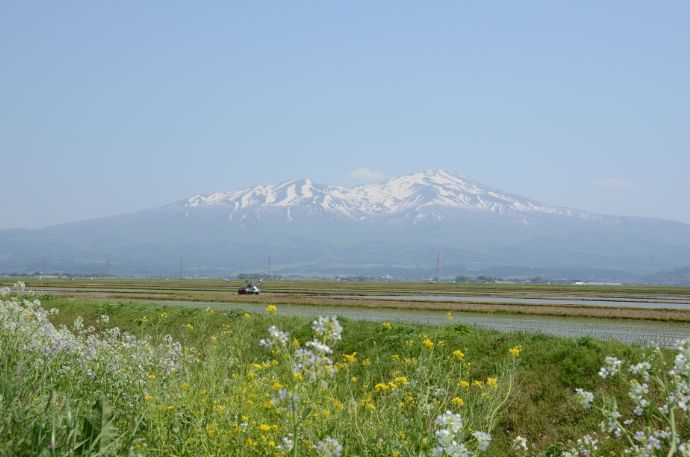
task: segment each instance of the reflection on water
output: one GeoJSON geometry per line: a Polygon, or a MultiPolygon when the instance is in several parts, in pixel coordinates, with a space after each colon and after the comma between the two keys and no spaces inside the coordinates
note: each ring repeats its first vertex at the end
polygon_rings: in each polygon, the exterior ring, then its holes
{"type": "MultiPolygon", "coordinates": [[[[602,339],[609,339],[638,344],[670,346],[680,339],[690,338],[690,324],[671,323],[635,320],[579,318],[460,312],[453,313],[453,320],[449,322],[446,311],[420,310],[317,305],[279,305],[279,314],[307,317],[332,314],[354,320],[405,322],[418,324],[441,325],[452,323],[465,323],[474,326],[508,332],[542,333],[555,336],[568,337],[591,336],[602,339]]],[[[264,304],[233,304],[212,302],[158,301],[145,300],[150,303],[195,307],[212,307],[219,310],[242,309],[251,312],[264,312],[264,304]]]]}
{"type": "Polygon", "coordinates": [[[687,298],[652,301],[648,301],[640,299],[624,298],[607,299],[602,297],[584,298],[571,297],[565,298],[531,298],[476,296],[442,295],[384,295],[366,296],[344,295],[338,298],[363,298],[393,300],[414,301],[463,301],[477,303],[509,303],[543,305],[571,305],[605,307],[657,309],[677,309],[690,310],[690,302],[687,298]]]}

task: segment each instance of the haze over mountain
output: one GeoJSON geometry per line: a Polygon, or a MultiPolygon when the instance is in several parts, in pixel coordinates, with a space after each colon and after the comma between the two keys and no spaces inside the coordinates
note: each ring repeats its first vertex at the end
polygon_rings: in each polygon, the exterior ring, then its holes
{"type": "Polygon", "coordinates": [[[267,255],[271,253],[274,273],[310,275],[391,275],[395,277],[421,277],[434,275],[436,252],[442,251],[444,276],[482,272],[502,272],[506,275],[536,275],[603,280],[632,278],[690,265],[690,225],[658,219],[602,215],[574,209],[551,206],[485,186],[447,170],[428,170],[379,183],[351,188],[318,184],[306,179],[192,197],[163,207],[133,213],[31,230],[0,230],[0,272],[35,271],[89,272],[105,271],[107,261],[113,274],[161,275],[178,273],[181,255],[185,274],[202,275],[226,275],[267,270],[267,255]]]}

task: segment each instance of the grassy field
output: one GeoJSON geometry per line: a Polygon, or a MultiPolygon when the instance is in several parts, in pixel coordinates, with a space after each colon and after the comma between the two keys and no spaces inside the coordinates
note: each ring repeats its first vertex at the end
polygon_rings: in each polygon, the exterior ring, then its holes
{"type": "MultiPolygon", "coordinates": [[[[503,334],[456,324],[434,327],[341,320],[342,338],[329,320],[316,332],[310,319],[281,316],[280,307],[251,315],[239,309],[225,312],[141,304],[102,303],[83,298],[43,296],[40,304],[3,308],[4,329],[0,339],[0,455],[336,455],[335,439],[345,455],[429,456],[438,445],[439,417],[447,411],[463,416],[462,439],[471,450],[482,444],[482,435],[471,434],[478,430],[494,436],[483,456],[529,455],[510,448],[516,436],[525,437],[533,448],[531,455],[558,456],[579,437],[598,429],[599,416],[583,413],[573,392],[578,387],[592,391],[598,399],[605,391],[621,397],[620,410],[627,414],[632,407],[624,382],[600,379],[598,372],[607,355],[634,360],[654,356],[669,361],[672,353],[590,339],[561,339],[537,335],[503,334]],[[279,330],[290,333],[283,347],[279,330]],[[270,338],[268,328],[277,327],[270,338]]],[[[599,448],[619,453],[624,443],[614,440],[599,448]]]]}
{"type": "MultiPolygon", "coordinates": [[[[269,281],[264,284],[262,295],[258,297],[236,295],[236,290],[244,282],[207,279],[156,280],[152,279],[43,279],[27,278],[26,283],[31,289],[87,298],[199,301],[226,303],[272,303],[277,304],[340,305],[385,308],[426,309],[531,315],[632,319],[690,322],[690,310],[668,309],[644,309],[635,307],[631,300],[683,300],[690,304],[690,292],[689,288],[650,286],[582,286],[560,285],[482,284],[467,284],[395,282],[281,281],[269,281]],[[603,297],[621,302],[621,307],[514,303],[510,299],[525,298],[557,298],[561,297],[603,297]],[[377,295],[428,295],[487,296],[501,298],[501,303],[483,303],[470,300],[429,302],[371,298],[377,295]]],[[[0,277],[0,286],[13,284],[14,279],[0,277]]]]}
{"type": "MultiPolygon", "coordinates": [[[[463,284],[402,281],[398,282],[387,282],[308,280],[274,280],[265,282],[265,292],[310,295],[334,295],[351,294],[372,295],[395,294],[465,294],[469,295],[486,293],[504,296],[543,295],[565,294],[570,295],[590,295],[620,297],[671,296],[690,296],[690,289],[686,287],[638,285],[605,286],[583,285],[513,284],[463,284]]],[[[163,293],[180,292],[233,292],[245,282],[239,280],[226,281],[218,279],[159,279],[113,278],[76,279],[62,278],[19,278],[32,288],[73,288],[100,291],[110,290],[163,293]]],[[[0,285],[8,286],[14,283],[18,278],[0,278],[0,285]]]]}

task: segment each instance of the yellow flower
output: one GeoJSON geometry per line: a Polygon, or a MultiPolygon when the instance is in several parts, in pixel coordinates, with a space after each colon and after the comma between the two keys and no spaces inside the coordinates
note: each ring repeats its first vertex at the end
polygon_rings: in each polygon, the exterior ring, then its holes
{"type": "Polygon", "coordinates": [[[141,319],[141,323],[144,324],[148,322],[149,320],[148,316],[143,316],[141,319]]]}
{"type": "Polygon", "coordinates": [[[272,389],[277,391],[278,390],[282,389],[284,387],[282,383],[275,381],[272,385],[272,389]]]}
{"type": "Polygon", "coordinates": [[[149,401],[151,401],[155,398],[152,395],[148,394],[146,396],[145,394],[144,400],[148,402],[149,401]]]}
{"type": "Polygon", "coordinates": [[[447,312],[447,315],[446,316],[449,321],[453,319],[453,316],[451,312],[447,312]]]}
{"type": "Polygon", "coordinates": [[[208,313],[213,313],[214,311],[214,309],[210,307],[206,307],[205,311],[208,313]]]}
{"type": "Polygon", "coordinates": [[[391,360],[394,361],[398,361],[400,360],[400,356],[398,354],[394,354],[391,356],[391,360]]]}
{"type": "Polygon", "coordinates": [[[486,385],[492,388],[497,388],[497,378],[493,377],[489,377],[486,382],[486,385]]]}
{"type": "Polygon", "coordinates": [[[370,359],[368,357],[361,362],[362,366],[368,367],[372,365],[372,363],[370,359]]]}
{"type": "Polygon", "coordinates": [[[167,410],[169,411],[173,411],[174,409],[174,405],[171,404],[167,406],[167,410]]]}
{"type": "Polygon", "coordinates": [[[271,431],[271,426],[267,424],[263,424],[263,423],[258,426],[258,427],[260,431],[265,433],[271,431]]]}
{"type": "Polygon", "coordinates": [[[464,354],[460,349],[453,351],[452,356],[456,358],[458,360],[463,360],[465,355],[464,354]]]}
{"type": "Polygon", "coordinates": [[[466,389],[470,387],[470,386],[469,382],[465,380],[460,380],[458,384],[461,388],[466,389]]]}
{"type": "Polygon", "coordinates": [[[523,346],[519,345],[509,349],[508,352],[513,358],[519,358],[523,350],[523,346]]]}
{"type": "Polygon", "coordinates": [[[390,388],[389,385],[383,383],[379,383],[375,385],[375,390],[379,393],[386,393],[389,389],[390,388]]]}
{"type": "Polygon", "coordinates": [[[267,307],[266,305],[265,311],[269,314],[275,314],[277,311],[277,307],[274,305],[268,305],[267,307]]]}
{"type": "Polygon", "coordinates": [[[218,336],[212,335],[210,338],[210,339],[212,343],[216,343],[218,338],[216,337],[218,336]]]}
{"type": "Polygon", "coordinates": [[[343,356],[348,363],[352,364],[356,363],[357,359],[356,361],[357,352],[353,352],[352,354],[344,354],[343,356]]]}
{"type": "Polygon", "coordinates": [[[356,376],[352,376],[354,377],[351,377],[351,382],[353,383],[357,383],[359,380],[360,379],[356,376]]]}
{"type": "Polygon", "coordinates": [[[386,330],[390,330],[392,327],[392,326],[391,322],[385,322],[382,324],[383,326],[386,330]]]}
{"type": "Polygon", "coordinates": [[[185,382],[181,384],[180,383],[180,388],[183,390],[187,390],[189,388],[189,384],[185,382]]]}
{"type": "Polygon", "coordinates": [[[430,339],[425,337],[422,342],[423,346],[428,350],[434,349],[433,348],[434,344],[430,339]]]}
{"type": "Polygon", "coordinates": [[[249,313],[244,313],[243,316],[245,318],[251,318],[251,314],[249,313]]]}
{"type": "Polygon", "coordinates": [[[376,410],[376,406],[371,397],[371,395],[367,394],[367,396],[361,399],[360,402],[360,406],[367,409],[372,410],[376,410]]]}
{"type": "Polygon", "coordinates": [[[483,386],[483,382],[480,380],[475,380],[472,382],[472,386],[481,389],[483,386]]]}
{"type": "Polygon", "coordinates": [[[300,373],[298,372],[293,374],[294,379],[299,382],[303,381],[303,375],[300,373]]]}
{"type": "Polygon", "coordinates": [[[455,406],[462,407],[464,406],[464,402],[462,398],[455,396],[451,401],[451,403],[455,406]]]}
{"type": "Polygon", "coordinates": [[[399,457],[400,455],[399,451],[397,450],[393,450],[392,455],[392,457],[399,457]]]}
{"type": "Polygon", "coordinates": [[[152,373],[153,374],[149,374],[148,377],[149,380],[152,381],[156,380],[156,375],[152,373]]]}
{"type": "Polygon", "coordinates": [[[394,378],[394,382],[399,385],[406,385],[408,382],[407,378],[405,376],[402,376],[394,378]]]}
{"type": "Polygon", "coordinates": [[[189,330],[192,331],[194,330],[194,326],[190,323],[188,323],[184,326],[189,330]]]}

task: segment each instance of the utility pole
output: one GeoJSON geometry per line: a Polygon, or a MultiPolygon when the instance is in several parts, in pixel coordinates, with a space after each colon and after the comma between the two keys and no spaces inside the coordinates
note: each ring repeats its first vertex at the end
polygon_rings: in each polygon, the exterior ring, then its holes
{"type": "Polygon", "coordinates": [[[440,282],[441,278],[441,251],[439,250],[437,251],[436,270],[436,280],[440,282]]]}

